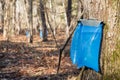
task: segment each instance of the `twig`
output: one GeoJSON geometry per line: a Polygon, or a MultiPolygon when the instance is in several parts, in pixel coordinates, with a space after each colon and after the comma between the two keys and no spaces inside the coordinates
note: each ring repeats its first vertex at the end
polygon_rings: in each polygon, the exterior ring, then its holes
{"type": "Polygon", "coordinates": [[[47,20],[49,25],[54,39],[57,47],[59,50],[58,45],[58,44],[55,36],[51,25],[49,19],[47,11],[46,14],[47,20]]]}
{"type": "MultiPolygon", "coordinates": [[[[76,25],[70,35],[67,39],[65,43],[61,49],[60,48],[59,60],[58,64],[57,73],[58,74],[60,67],[61,59],[62,53],[68,43],[72,36],[77,26],[78,25],[76,25]]],[[[81,15],[80,15],[81,17],[84,13],[84,10],[81,15]]]]}
{"type": "Polygon", "coordinates": [[[74,32],[76,28],[77,27],[75,27],[70,35],[63,46],[60,50],[59,59],[57,71],[57,75],[58,74],[60,66],[62,53],[68,43],[72,36],[72,35],[74,32]]]}

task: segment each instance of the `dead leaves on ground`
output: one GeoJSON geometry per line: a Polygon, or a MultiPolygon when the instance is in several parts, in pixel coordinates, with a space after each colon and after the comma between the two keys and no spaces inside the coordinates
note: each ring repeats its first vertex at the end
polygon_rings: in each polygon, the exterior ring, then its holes
{"type": "MultiPolygon", "coordinates": [[[[6,76],[2,76],[2,73],[7,73],[8,77],[12,76],[11,72],[13,71],[17,77],[19,73],[19,76],[24,77],[42,76],[47,75],[56,74],[57,67],[58,63],[58,56],[59,52],[58,48],[55,47],[55,43],[53,38],[49,34],[48,41],[46,42],[41,42],[41,40],[38,35],[36,35],[34,36],[34,40],[33,44],[31,44],[27,43],[27,39],[26,39],[25,35],[21,35],[13,37],[10,41],[5,41],[0,33],[0,52],[3,53],[4,57],[1,62],[2,62],[6,65],[5,67],[1,69],[0,74],[0,78],[4,78],[6,76]]],[[[60,72],[63,73],[70,71],[74,71],[75,69],[75,68],[71,63],[69,56],[67,56],[62,59],[60,72]]],[[[64,44],[65,38],[65,37],[64,33],[59,33],[57,36],[57,40],[61,45],[64,44]]],[[[68,53],[69,55],[69,50],[68,53]]]]}

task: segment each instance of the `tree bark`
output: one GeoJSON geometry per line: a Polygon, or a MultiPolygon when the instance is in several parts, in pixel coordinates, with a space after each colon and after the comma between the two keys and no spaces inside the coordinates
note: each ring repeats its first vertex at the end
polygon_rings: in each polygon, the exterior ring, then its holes
{"type": "Polygon", "coordinates": [[[83,15],[81,17],[82,12],[83,14],[84,9],[84,7],[83,0],[78,0],[78,10],[77,19],[80,20],[78,19],[83,19],[83,15]]]}
{"type": "Polygon", "coordinates": [[[4,13],[4,28],[3,33],[4,39],[5,37],[8,41],[10,33],[8,36],[10,25],[10,2],[6,0],[5,2],[4,13]]]}
{"type": "Polygon", "coordinates": [[[5,2],[4,10],[3,14],[4,12],[4,25],[3,36],[7,39],[8,39],[13,35],[15,34],[15,17],[16,9],[15,11],[16,5],[15,7],[16,0],[7,1],[7,0],[5,2]]]}
{"type": "Polygon", "coordinates": [[[2,0],[0,1],[1,5],[1,23],[0,21],[2,29],[3,31],[4,25],[4,4],[5,6],[4,0],[2,0]]]}
{"type": "Polygon", "coordinates": [[[117,63],[119,61],[116,56],[115,59],[116,57],[115,62],[113,59],[116,54],[114,51],[116,51],[116,47],[118,34],[120,32],[118,22],[119,24],[120,18],[118,16],[120,15],[120,11],[119,6],[120,0],[113,1],[109,0],[84,0],[84,4],[83,2],[85,12],[84,14],[84,18],[89,19],[96,19],[102,21],[104,21],[105,24],[104,29],[103,39],[102,46],[100,61],[100,64],[102,75],[100,75],[95,72],[91,70],[87,70],[84,72],[83,79],[86,80],[86,79],[89,80],[94,80],[111,79],[118,79],[114,77],[118,77],[118,75],[115,74],[117,74],[117,70],[118,70],[116,67],[120,66],[119,63],[117,63]],[[119,65],[114,64],[116,63],[119,65]]]}
{"type": "Polygon", "coordinates": [[[13,37],[15,34],[16,21],[16,0],[12,0],[11,5],[11,19],[12,17],[11,24],[11,31],[13,37]]]}
{"type": "Polygon", "coordinates": [[[45,16],[45,10],[44,12],[45,8],[44,10],[43,0],[40,0],[40,15],[42,23],[42,29],[43,41],[47,41],[47,28],[45,16]]]}
{"type": "Polygon", "coordinates": [[[66,13],[65,1],[63,0],[62,0],[62,4],[64,11],[64,16],[66,24],[66,38],[70,37],[69,36],[69,27],[67,17],[67,13],[66,15],[67,11],[66,13]]]}
{"type": "Polygon", "coordinates": [[[32,0],[26,0],[26,4],[27,4],[29,5],[26,5],[28,14],[28,25],[29,23],[28,27],[29,25],[28,29],[29,27],[28,31],[30,36],[28,37],[28,41],[29,43],[33,43],[33,18],[32,14],[34,14],[32,12],[33,4],[32,0]]]}
{"type": "Polygon", "coordinates": [[[50,0],[50,7],[51,13],[49,14],[53,17],[51,17],[52,20],[51,21],[54,32],[54,36],[56,33],[56,26],[57,28],[56,19],[56,1],[52,0],[50,0]]]}
{"type": "Polygon", "coordinates": [[[72,0],[68,0],[67,7],[67,12],[66,10],[67,18],[67,23],[69,27],[71,22],[71,18],[72,6],[72,0]]]}
{"type": "Polygon", "coordinates": [[[119,38],[120,30],[120,15],[119,17],[120,13],[120,0],[114,0],[116,1],[112,0],[113,1],[109,0],[106,0],[106,8],[107,6],[106,11],[107,9],[106,14],[107,18],[106,21],[107,23],[105,27],[107,28],[105,28],[106,30],[106,38],[105,42],[106,40],[106,45],[104,57],[104,78],[107,79],[117,79],[115,80],[119,79],[120,75],[118,75],[120,70],[120,68],[117,68],[120,66],[119,61],[118,55],[119,57],[120,55],[118,50],[120,50],[120,49],[116,49],[120,46],[117,45],[120,45],[120,39],[117,38],[119,38]]]}

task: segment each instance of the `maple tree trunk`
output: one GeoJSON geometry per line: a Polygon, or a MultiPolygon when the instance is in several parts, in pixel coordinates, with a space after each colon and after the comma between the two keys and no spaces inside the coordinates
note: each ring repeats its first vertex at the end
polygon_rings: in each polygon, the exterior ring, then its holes
{"type": "Polygon", "coordinates": [[[83,18],[88,19],[96,19],[102,21],[104,21],[105,25],[104,27],[104,31],[101,52],[100,60],[100,64],[101,72],[103,74],[100,74],[89,69],[84,71],[83,78],[83,80],[100,80],[105,79],[107,80],[112,79],[116,79],[120,76],[116,74],[119,74],[119,72],[118,72],[120,69],[116,68],[120,66],[119,63],[120,62],[117,56],[115,55],[120,55],[117,53],[119,52],[115,50],[118,49],[116,45],[118,44],[120,45],[118,38],[118,34],[120,34],[120,27],[119,29],[120,23],[119,25],[120,21],[120,0],[113,1],[113,0],[84,0],[83,2],[84,12],[85,10],[83,17],[83,18]],[[114,65],[118,64],[117,67],[114,65]]]}
{"type": "Polygon", "coordinates": [[[42,23],[42,29],[43,41],[47,41],[47,28],[45,16],[45,10],[44,12],[45,8],[44,10],[43,0],[40,0],[40,15],[42,23]]]}
{"type": "Polygon", "coordinates": [[[120,75],[119,76],[120,72],[119,73],[120,69],[120,68],[117,68],[120,66],[119,62],[120,63],[119,57],[117,56],[120,56],[119,52],[120,50],[120,46],[117,45],[120,45],[120,37],[119,39],[120,35],[119,36],[120,32],[120,15],[119,17],[120,13],[120,0],[114,0],[116,1],[112,0],[107,0],[106,3],[106,8],[107,6],[106,10],[107,10],[105,14],[106,14],[107,17],[106,20],[105,33],[106,31],[106,41],[105,39],[106,45],[105,43],[106,47],[105,45],[104,60],[104,78],[110,80],[108,79],[112,79],[116,78],[114,79],[119,79],[120,75]]]}
{"type": "Polygon", "coordinates": [[[16,16],[15,14],[16,18],[16,25],[15,30],[17,35],[21,34],[20,33],[20,4],[19,6],[20,2],[19,0],[16,0],[16,16]]]}
{"type": "MultiPolygon", "coordinates": [[[[54,36],[56,34],[56,30],[57,26],[56,21],[56,6],[57,8],[55,0],[50,0],[49,4],[50,2],[50,6],[51,14],[50,12],[51,17],[51,21],[54,32],[54,36]]],[[[50,17],[50,16],[49,15],[49,17],[50,17]]]]}
{"type": "Polygon", "coordinates": [[[4,38],[8,39],[8,36],[10,24],[10,2],[6,1],[5,0],[4,13],[4,25],[3,34],[4,38]]]}
{"type": "Polygon", "coordinates": [[[12,0],[11,5],[11,19],[12,17],[11,24],[11,31],[12,35],[11,33],[12,36],[15,35],[15,31],[16,23],[16,0],[12,0]]]}
{"type": "Polygon", "coordinates": [[[32,12],[33,4],[32,0],[26,0],[26,1],[28,5],[27,6],[28,18],[28,22],[29,26],[28,24],[29,28],[28,26],[29,30],[28,29],[30,36],[28,37],[28,41],[29,43],[33,43],[33,19],[32,12]]]}
{"type": "Polygon", "coordinates": [[[16,10],[15,12],[16,5],[15,7],[16,0],[6,1],[8,0],[4,1],[5,3],[4,10],[3,14],[4,12],[4,23],[3,21],[4,25],[3,36],[7,39],[11,38],[9,37],[15,34],[15,16],[16,10]]]}
{"type": "Polygon", "coordinates": [[[66,24],[66,38],[70,37],[69,36],[69,27],[67,18],[67,14],[65,13],[67,13],[65,5],[65,1],[63,0],[62,0],[62,4],[64,11],[64,17],[66,24]]]}
{"type": "Polygon", "coordinates": [[[1,7],[0,17],[1,15],[0,19],[1,17],[0,25],[3,31],[4,23],[4,7],[5,3],[4,5],[4,0],[2,0],[0,1],[1,7]]]}

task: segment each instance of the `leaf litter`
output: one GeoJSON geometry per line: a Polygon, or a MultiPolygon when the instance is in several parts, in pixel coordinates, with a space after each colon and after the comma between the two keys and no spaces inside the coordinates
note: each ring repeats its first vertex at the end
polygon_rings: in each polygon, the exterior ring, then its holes
{"type": "MultiPolygon", "coordinates": [[[[0,79],[3,80],[1,79],[12,80],[10,79],[17,80],[21,79],[24,80],[42,80],[40,79],[45,80],[70,80],[77,75],[78,75],[79,70],[77,70],[75,66],[71,64],[70,58],[71,57],[67,56],[62,57],[61,66],[59,74],[56,74],[57,67],[58,63],[58,58],[59,52],[58,48],[55,47],[55,43],[53,37],[52,38],[50,33],[48,36],[48,41],[46,42],[42,42],[42,39],[40,39],[39,35],[34,35],[34,39],[33,44],[28,43],[26,38],[25,35],[21,35],[12,37],[9,41],[6,41],[3,37],[1,33],[0,36],[0,65],[3,65],[3,67],[0,66],[0,79]],[[73,76],[72,78],[69,76],[73,76]],[[3,55],[5,56],[2,56],[3,55]]],[[[65,41],[65,32],[61,31],[58,31],[58,34],[56,34],[57,41],[59,45],[61,48],[65,41]]],[[[65,51],[65,54],[69,54],[69,49],[65,51]]],[[[68,47],[70,46],[69,44],[68,47]]]]}

